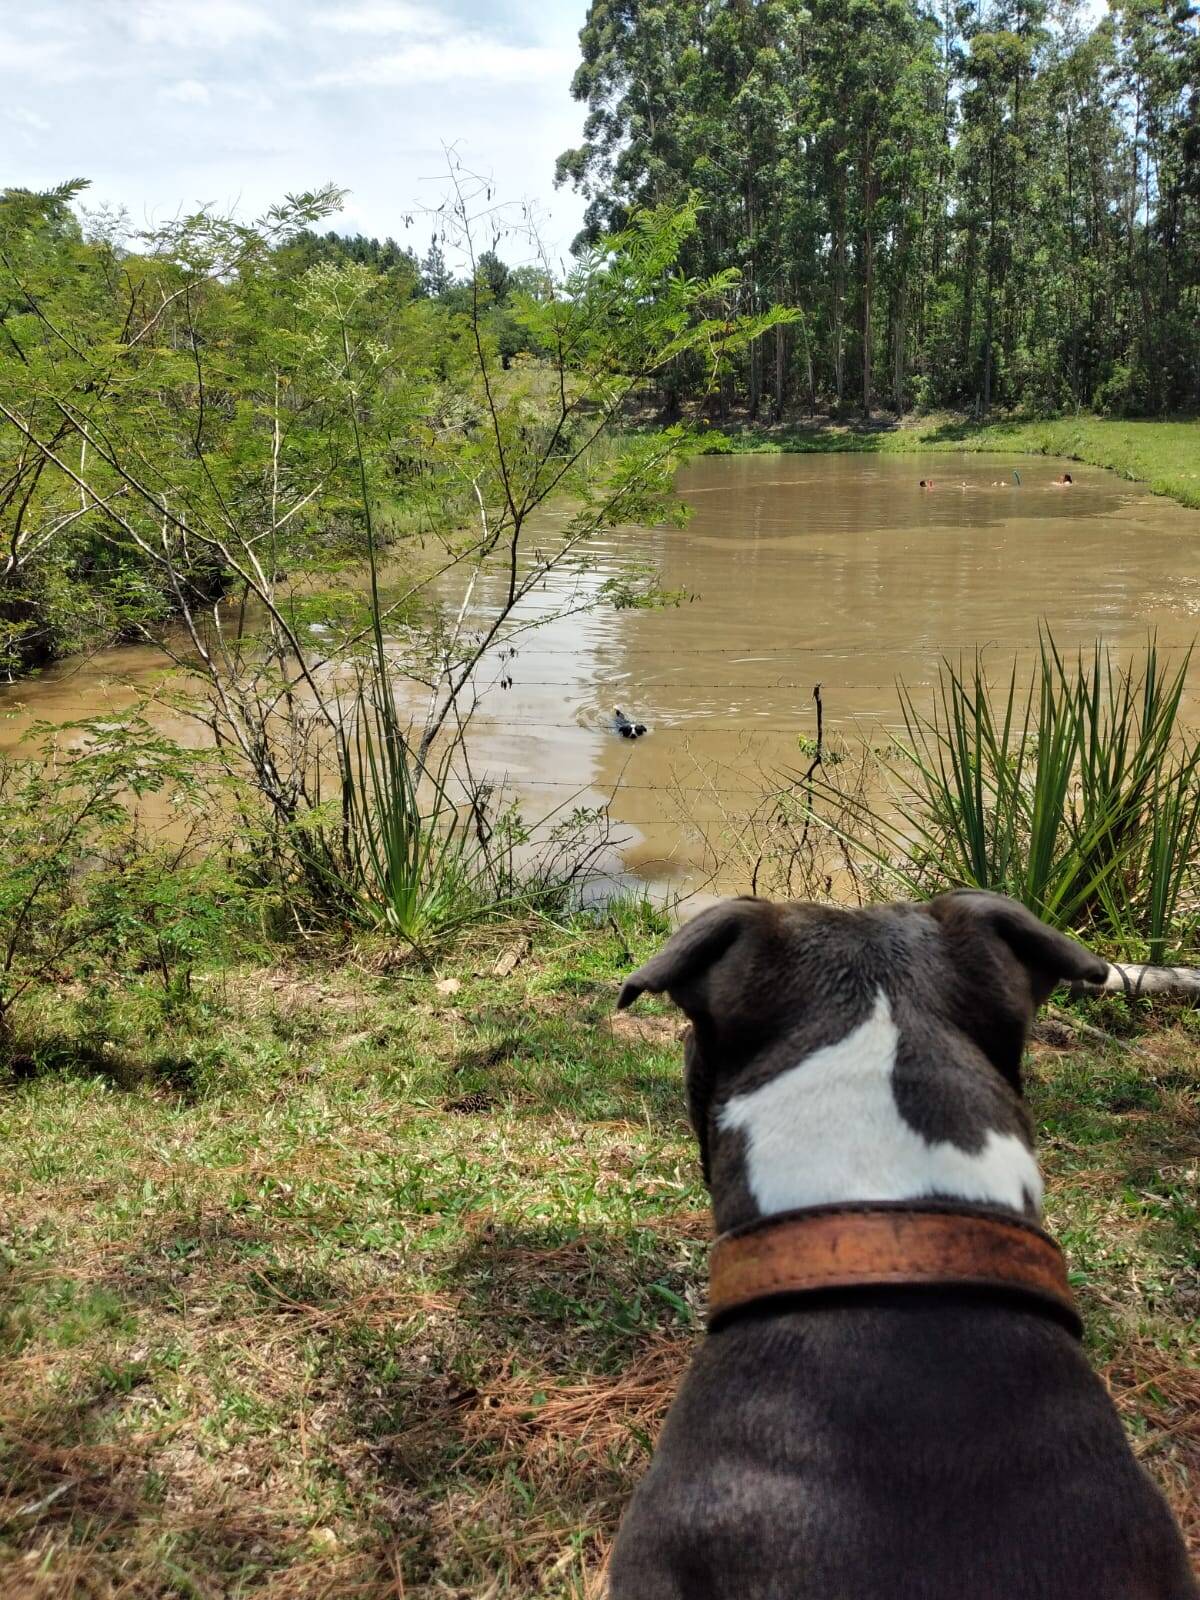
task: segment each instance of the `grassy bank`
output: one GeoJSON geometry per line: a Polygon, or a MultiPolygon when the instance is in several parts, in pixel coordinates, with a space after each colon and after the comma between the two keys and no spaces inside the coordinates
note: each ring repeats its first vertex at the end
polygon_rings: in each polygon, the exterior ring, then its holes
{"type": "MultiPolygon", "coordinates": [[[[650,913],[625,911],[608,925],[506,927],[462,943],[428,974],[371,954],[197,975],[186,1011],[165,1011],[134,984],[98,1012],[94,995],[48,990],[20,1020],[34,1048],[0,1096],[0,1353],[0,1590],[7,1596],[575,1596],[599,1594],[604,1552],[689,1351],[698,1335],[707,1220],[692,1142],[683,1120],[677,1016],[661,1005],[633,1018],[612,1016],[617,981],[663,934],[650,913]]],[[[1141,1457],[1164,1485],[1200,1551],[1200,1283],[1196,1274],[1200,1117],[1195,1018],[1138,1027],[1112,1009],[1091,1019],[1126,1036],[1125,1047],[1091,1043],[1059,1021],[1034,1049],[1029,1072],[1049,1183],[1050,1222],[1067,1249],[1088,1323],[1091,1353],[1115,1391],[1141,1457]]]]}
{"type": "Polygon", "coordinates": [[[829,425],[715,431],[716,448],[739,452],[852,451],[903,453],[923,451],[983,451],[1050,455],[1110,469],[1186,506],[1200,508],[1200,421],[1125,421],[1079,416],[1054,421],[1002,422],[980,425],[957,419],[911,419],[898,426],[865,427],[829,425]]]}

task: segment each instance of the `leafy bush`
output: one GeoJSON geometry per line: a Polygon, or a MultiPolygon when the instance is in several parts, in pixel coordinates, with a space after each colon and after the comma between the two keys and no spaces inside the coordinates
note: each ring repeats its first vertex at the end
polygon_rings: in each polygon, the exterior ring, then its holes
{"type": "Polygon", "coordinates": [[[374,686],[386,692],[359,696],[356,738],[344,797],[352,870],[351,888],[357,907],[416,948],[465,921],[487,897],[487,858],[482,837],[472,831],[469,809],[457,807],[449,795],[449,756],[435,768],[421,769],[398,723],[385,678],[374,686]],[[429,800],[422,806],[422,778],[429,800]]]}
{"type": "Polygon", "coordinates": [[[155,732],[139,715],[119,721],[91,720],[52,732],[44,728],[36,759],[0,758],[0,1044],[10,1029],[13,1006],[37,984],[95,972],[106,964],[158,973],[165,989],[189,987],[191,967],[226,940],[232,907],[244,918],[248,911],[246,889],[221,867],[217,854],[202,859],[189,849],[188,815],[205,816],[211,830],[211,798],[203,759],[155,732]],[[137,803],[143,796],[169,793],[184,836],[176,845],[149,844],[137,816],[137,803]]]}

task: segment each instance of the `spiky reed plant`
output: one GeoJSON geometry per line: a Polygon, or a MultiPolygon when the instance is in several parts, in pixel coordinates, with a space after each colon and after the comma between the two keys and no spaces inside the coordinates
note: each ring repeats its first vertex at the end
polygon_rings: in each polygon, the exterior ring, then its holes
{"type": "Polygon", "coordinates": [[[863,798],[851,820],[837,825],[846,843],[884,877],[918,897],[954,887],[977,887],[1012,895],[1054,925],[1094,935],[1123,952],[1160,961],[1195,938],[1200,877],[1200,737],[1186,730],[1180,714],[1191,654],[1170,670],[1151,641],[1139,663],[1123,670],[1104,645],[1068,664],[1049,635],[1042,636],[1032,684],[1021,695],[1015,664],[1001,689],[994,688],[979,657],[968,670],[944,662],[931,712],[920,711],[910,690],[899,688],[905,731],[883,760],[891,791],[885,804],[863,798]]]}
{"type": "Polygon", "coordinates": [[[344,801],[349,813],[353,890],[358,911],[418,949],[475,917],[488,901],[488,860],[483,842],[472,829],[470,811],[457,805],[451,795],[451,749],[436,763],[422,768],[398,723],[388,680],[377,675],[359,690],[354,719],[354,739],[348,771],[351,779],[344,801]]]}

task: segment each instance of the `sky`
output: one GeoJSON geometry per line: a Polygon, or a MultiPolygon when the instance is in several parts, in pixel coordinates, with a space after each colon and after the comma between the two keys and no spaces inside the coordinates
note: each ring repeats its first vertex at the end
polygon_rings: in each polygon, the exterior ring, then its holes
{"type": "MultiPolygon", "coordinates": [[[[583,201],[570,190],[552,187],[555,156],[581,139],[583,109],[569,93],[586,0],[0,0],[0,184],[43,189],[76,175],[92,180],[84,204],[127,208],[135,229],[208,204],[255,216],[286,195],[332,182],[350,191],[341,215],[326,226],[399,239],[424,254],[434,227],[421,208],[436,207],[446,190],[446,145],[455,147],[465,167],[492,179],[498,200],[533,203],[552,259],[562,258],[581,223],[583,201]]],[[[515,238],[499,247],[511,263],[528,257],[528,248],[515,238]]]]}

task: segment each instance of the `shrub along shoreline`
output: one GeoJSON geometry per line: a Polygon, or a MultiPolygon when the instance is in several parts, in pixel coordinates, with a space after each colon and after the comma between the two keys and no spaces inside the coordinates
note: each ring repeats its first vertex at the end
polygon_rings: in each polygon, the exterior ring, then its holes
{"type": "Polygon", "coordinates": [[[1082,415],[1052,420],[1008,420],[985,423],[944,416],[908,419],[893,425],[839,424],[825,421],[772,427],[751,425],[715,426],[706,436],[705,453],[871,452],[876,453],[959,452],[989,452],[1056,456],[1111,470],[1185,506],[1200,509],[1200,419],[1125,421],[1082,415]]]}

